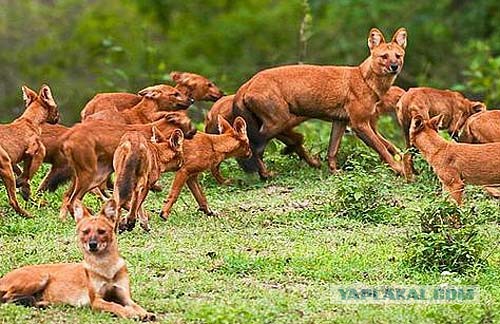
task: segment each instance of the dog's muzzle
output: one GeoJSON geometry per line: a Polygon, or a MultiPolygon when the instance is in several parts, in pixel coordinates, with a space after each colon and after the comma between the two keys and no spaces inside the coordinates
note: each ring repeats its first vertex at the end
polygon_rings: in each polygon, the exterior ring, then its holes
{"type": "Polygon", "coordinates": [[[96,252],[98,248],[98,244],[97,240],[90,240],[88,244],[89,251],[94,252],[96,252]]]}

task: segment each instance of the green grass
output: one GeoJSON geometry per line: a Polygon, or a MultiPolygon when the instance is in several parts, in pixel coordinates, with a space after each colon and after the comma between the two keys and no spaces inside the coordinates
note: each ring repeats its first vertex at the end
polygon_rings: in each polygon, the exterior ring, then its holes
{"type": "MultiPolygon", "coordinates": [[[[194,200],[188,191],[184,190],[168,222],[160,220],[157,213],[169,187],[172,175],[168,174],[163,177],[164,192],[149,195],[146,207],[151,211],[153,232],[145,235],[138,226],[134,231],[120,235],[120,249],[129,267],[134,299],[167,323],[422,323],[491,323],[500,320],[498,313],[500,294],[500,252],[497,245],[499,238],[500,205],[477,187],[467,187],[465,209],[474,206],[485,247],[486,267],[461,274],[444,275],[439,272],[421,271],[406,264],[407,239],[412,232],[419,229],[419,213],[441,193],[439,182],[423,159],[417,159],[417,167],[421,172],[415,183],[408,184],[381,164],[376,154],[352,136],[345,136],[339,160],[344,171],[334,176],[329,174],[325,163],[320,170],[312,169],[295,157],[279,155],[280,144],[272,144],[265,159],[270,169],[279,174],[265,183],[240,171],[234,161],[227,161],[222,168],[223,174],[235,180],[233,186],[219,187],[208,173],[202,177],[202,183],[211,207],[219,212],[219,217],[206,217],[198,211],[194,200]],[[446,283],[460,285],[477,285],[481,287],[481,303],[471,305],[337,305],[331,301],[331,286],[355,283],[370,285],[432,285],[446,283]],[[378,199],[369,199],[372,194],[378,199]]],[[[35,219],[24,219],[14,214],[8,205],[4,190],[0,191],[0,275],[20,266],[37,263],[78,261],[82,256],[76,245],[73,221],[59,222],[58,210],[63,192],[63,187],[58,192],[35,197],[36,203],[26,204],[27,209],[35,215],[35,219]]],[[[0,323],[38,322],[51,323],[108,323],[117,320],[109,314],[92,312],[89,308],[74,308],[67,306],[55,306],[41,310],[6,304],[0,306],[0,323]]],[[[302,129],[308,133],[307,147],[325,158],[328,129],[305,124],[302,129]]],[[[84,201],[96,211],[99,206],[98,200],[90,195],[84,201]]],[[[39,172],[33,184],[34,189],[44,172],[39,172]]]]}

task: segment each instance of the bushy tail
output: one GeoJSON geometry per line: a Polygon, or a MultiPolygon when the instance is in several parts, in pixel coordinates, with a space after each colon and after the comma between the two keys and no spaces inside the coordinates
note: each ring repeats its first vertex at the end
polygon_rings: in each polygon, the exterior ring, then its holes
{"type": "Polygon", "coordinates": [[[262,142],[263,140],[259,132],[262,123],[246,106],[244,100],[240,98],[242,97],[237,95],[233,103],[233,116],[235,117],[240,116],[245,119],[247,126],[247,133],[249,140],[250,146],[252,150],[252,156],[248,159],[237,159],[239,165],[244,171],[249,173],[258,172],[259,168],[258,160],[256,157],[256,147],[263,145],[262,142]]]}
{"type": "Polygon", "coordinates": [[[71,178],[72,174],[71,168],[67,165],[65,165],[65,166],[56,170],[51,176],[46,179],[46,187],[49,192],[52,192],[56,191],[59,186],[63,185],[68,182],[71,178]]]}
{"type": "Polygon", "coordinates": [[[122,170],[117,170],[115,182],[115,186],[118,190],[118,196],[121,202],[129,201],[131,200],[133,191],[137,184],[137,170],[140,164],[140,160],[136,151],[135,153],[130,150],[127,153],[122,155],[122,160],[119,165],[123,166],[122,170]]]}

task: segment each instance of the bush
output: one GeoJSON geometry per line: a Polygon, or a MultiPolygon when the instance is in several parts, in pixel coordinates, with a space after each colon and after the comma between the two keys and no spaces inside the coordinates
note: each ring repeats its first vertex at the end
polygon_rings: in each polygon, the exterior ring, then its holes
{"type": "Polygon", "coordinates": [[[409,250],[407,256],[407,260],[411,266],[422,271],[446,271],[462,273],[475,268],[480,268],[486,264],[486,260],[482,259],[481,256],[485,245],[478,233],[478,227],[476,223],[472,221],[474,216],[474,209],[462,209],[454,203],[447,200],[438,199],[428,202],[420,216],[420,229],[409,236],[409,250]]]}

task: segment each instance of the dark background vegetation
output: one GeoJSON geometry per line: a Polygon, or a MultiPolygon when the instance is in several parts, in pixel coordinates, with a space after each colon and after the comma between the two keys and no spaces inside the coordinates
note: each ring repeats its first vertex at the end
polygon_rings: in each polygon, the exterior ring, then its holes
{"type": "Polygon", "coordinates": [[[84,104],[97,92],[116,91],[136,91],[150,84],[169,81],[168,73],[173,70],[189,71],[208,76],[227,92],[232,93],[252,75],[263,68],[302,61],[307,63],[356,65],[368,55],[366,39],[369,28],[376,26],[389,38],[399,26],[408,28],[409,38],[405,67],[397,82],[404,87],[424,85],[461,90],[469,96],[485,100],[491,108],[500,105],[500,2],[496,0],[459,1],[445,0],[398,1],[258,0],[217,0],[195,1],[161,0],[40,0],[36,1],[0,0],[0,105],[2,120],[10,120],[22,111],[20,86],[24,83],[36,89],[45,81],[52,87],[66,123],[76,121],[84,104]]]}

